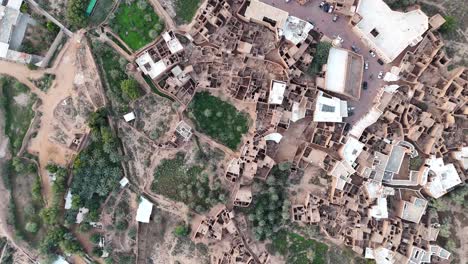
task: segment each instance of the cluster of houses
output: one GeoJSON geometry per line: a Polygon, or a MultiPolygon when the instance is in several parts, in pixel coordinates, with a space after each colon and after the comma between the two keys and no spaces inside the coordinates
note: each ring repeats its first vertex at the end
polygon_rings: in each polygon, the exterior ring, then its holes
{"type": "MultiPolygon", "coordinates": [[[[230,239],[232,248],[217,258],[217,263],[268,263],[267,252],[253,252],[237,226],[232,207],[249,207],[255,198],[251,188],[255,178],[266,180],[273,166],[283,161],[277,151],[286,144],[292,145],[289,160],[294,170],[303,170],[311,166],[319,167],[328,174],[329,186],[325,191],[299,193],[291,210],[291,220],[306,225],[319,225],[326,236],[341,240],[361,257],[373,259],[379,264],[447,262],[452,254],[435,243],[439,230],[438,218],[427,211],[429,199],[438,199],[464,183],[468,166],[468,150],[466,136],[468,70],[462,67],[447,70],[450,60],[443,51],[443,42],[437,30],[445,21],[440,15],[429,17],[417,7],[405,13],[391,10],[383,0],[328,0],[337,13],[346,17],[353,32],[386,66],[385,80],[374,103],[358,121],[352,124],[346,123],[349,113],[348,101],[361,99],[364,64],[363,57],[354,51],[335,45],[330,49],[327,62],[315,79],[305,73],[312,63],[318,44],[327,38],[310,23],[257,0],[238,1],[208,0],[200,9],[186,34],[167,32],[153,45],[139,54],[136,62],[141,72],[150,78],[157,88],[186,106],[197,90],[217,90],[240,102],[256,104],[254,131],[244,138],[243,145],[226,166],[225,179],[233,188],[232,204],[209,213],[194,231],[193,239],[202,241],[230,239]],[[300,135],[292,140],[285,137],[288,128],[303,120],[310,120],[300,135]],[[278,53],[274,60],[269,59],[272,51],[278,53]]],[[[192,133],[189,124],[179,123],[173,140],[179,145],[189,140],[192,133]]],[[[141,223],[148,220],[148,206],[142,201],[141,223]]]]}

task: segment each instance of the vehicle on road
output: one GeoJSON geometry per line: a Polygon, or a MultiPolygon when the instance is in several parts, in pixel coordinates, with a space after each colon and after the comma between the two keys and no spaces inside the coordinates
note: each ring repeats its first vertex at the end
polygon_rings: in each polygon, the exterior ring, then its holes
{"type": "Polygon", "coordinates": [[[383,71],[380,71],[378,75],[378,79],[382,79],[384,74],[383,71]]]}
{"type": "Polygon", "coordinates": [[[380,65],[384,65],[384,62],[380,59],[377,60],[377,61],[380,65]]]}
{"type": "Polygon", "coordinates": [[[354,44],[351,46],[351,50],[352,48],[353,52],[357,52],[356,53],[360,51],[359,47],[358,49],[354,44]]]}
{"type": "Polygon", "coordinates": [[[364,64],[364,69],[367,70],[369,69],[369,63],[367,60],[364,64]]]}
{"type": "Polygon", "coordinates": [[[366,82],[365,80],[362,84],[362,88],[363,90],[367,90],[368,86],[367,80],[366,82]]]}
{"type": "Polygon", "coordinates": [[[376,55],[374,51],[370,50],[369,52],[372,57],[376,57],[376,55]]]}
{"type": "Polygon", "coordinates": [[[337,21],[339,17],[337,17],[339,16],[335,14],[333,17],[332,21],[335,22],[337,21]]]}

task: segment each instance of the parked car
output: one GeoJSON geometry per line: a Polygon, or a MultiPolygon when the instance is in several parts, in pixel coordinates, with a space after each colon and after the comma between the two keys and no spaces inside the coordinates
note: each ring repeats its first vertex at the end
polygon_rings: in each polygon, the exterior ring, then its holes
{"type": "Polygon", "coordinates": [[[319,6],[319,8],[323,9],[322,8],[324,7],[325,3],[326,2],[322,1],[319,6]]]}
{"type": "Polygon", "coordinates": [[[380,71],[378,75],[378,79],[382,79],[384,74],[383,71],[380,71]]]}
{"type": "Polygon", "coordinates": [[[367,70],[369,69],[369,63],[367,60],[364,64],[364,69],[367,70]]]}
{"type": "Polygon", "coordinates": [[[384,65],[384,62],[380,59],[377,60],[377,61],[380,65],[384,65]]]}
{"type": "Polygon", "coordinates": [[[322,8],[324,12],[328,12],[329,8],[330,8],[330,4],[326,3],[322,6],[322,8]]]}
{"type": "Polygon", "coordinates": [[[372,57],[376,57],[376,53],[375,55],[374,51],[370,50],[369,52],[372,57]]]}
{"type": "Polygon", "coordinates": [[[368,86],[368,84],[365,80],[362,84],[362,88],[363,90],[367,90],[368,86]]]}
{"type": "Polygon", "coordinates": [[[333,17],[332,21],[335,22],[338,20],[338,15],[335,14],[333,17]]]}
{"type": "Polygon", "coordinates": [[[332,13],[334,9],[334,6],[332,5],[331,4],[328,10],[328,13],[332,13]]]}
{"type": "Polygon", "coordinates": [[[352,48],[353,52],[357,52],[355,53],[359,52],[359,48],[358,48],[353,44],[351,47],[351,50],[352,48]]]}

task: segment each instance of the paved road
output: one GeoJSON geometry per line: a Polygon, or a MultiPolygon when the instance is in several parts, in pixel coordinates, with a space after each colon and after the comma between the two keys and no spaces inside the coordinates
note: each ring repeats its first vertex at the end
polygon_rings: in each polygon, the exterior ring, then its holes
{"type": "Polygon", "coordinates": [[[382,81],[377,78],[379,71],[384,71],[384,66],[379,65],[376,58],[370,56],[369,51],[360,39],[352,32],[351,28],[348,24],[349,19],[341,15],[337,22],[332,22],[333,14],[324,13],[319,7],[320,0],[311,0],[307,5],[302,6],[292,0],[288,3],[284,0],[260,0],[269,4],[286,11],[291,15],[296,16],[305,20],[312,21],[315,25],[317,30],[324,33],[327,37],[333,38],[339,36],[344,40],[343,44],[343,48],[350,49],[353,44],[360,50],[359,53],[363,56],[364,60],[369,62],[369,70],[364,71],[363,80],[368,82],[368,90],[361,90],[361,96],[358,102],[349,101],[347,106],[355,107],[354,114],[344,121],[353,124],[366,114],[373,104],[374,99],[378,93],[382,86],[382,81]]]}
{"type": "Polygon", "coordinates": [[[68,35],[70,38],[73,34],[74,33],[67,28],[61,23],[46,11],[40,7],[38,3],[33,0],[28,0],[26,1],[30,4],[35,8],[43,15],[45,16],[51,21],[64,31],[64,33],[68,35]]]}

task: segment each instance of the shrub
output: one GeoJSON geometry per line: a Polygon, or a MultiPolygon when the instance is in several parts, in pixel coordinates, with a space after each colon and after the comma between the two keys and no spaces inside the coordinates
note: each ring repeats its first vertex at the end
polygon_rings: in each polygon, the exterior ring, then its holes
{"type": "Polygon", "coordinates": [[[190,231],[189,227],[184,224],[182,224],[175,227],[173,233],[178,237],[185,237],[189,235],[190,231]]]}

